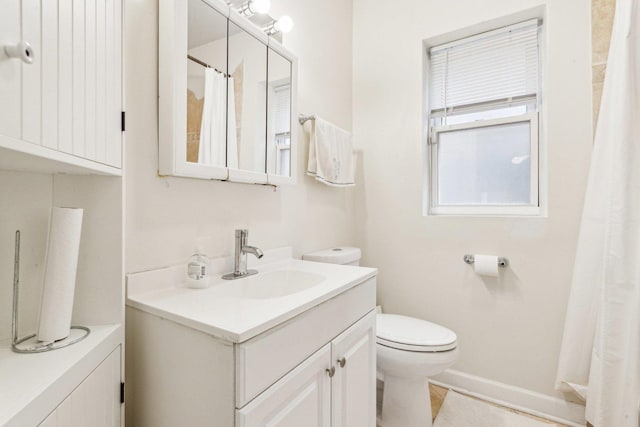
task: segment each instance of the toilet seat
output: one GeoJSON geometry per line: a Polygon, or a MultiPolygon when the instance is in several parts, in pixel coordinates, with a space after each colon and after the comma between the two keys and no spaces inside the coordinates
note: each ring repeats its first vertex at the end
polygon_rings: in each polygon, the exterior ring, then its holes
{"type": "Polygon", "coordinates": [[[376,320],[376,342],[381,345],[395,349],[416,352],[441,352],[453,350],[457,347],[457,337],[455,333],[447,328],[428,321],[400,315],[390,314],[378,314],[376,320]]]}

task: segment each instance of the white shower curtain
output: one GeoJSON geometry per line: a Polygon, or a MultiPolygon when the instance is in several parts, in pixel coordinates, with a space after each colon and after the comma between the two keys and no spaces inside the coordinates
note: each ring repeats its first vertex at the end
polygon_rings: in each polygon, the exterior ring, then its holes
{"type": "Polygon", "coordinates": [[[226,141],[226,80],[223,75],[219,73],[213,68],[205,68],[205,79],[204,102],[201,125],[198,163],[225,167],[226,141]]]}
{"type": "Polygon", "coordinates": [[[596,427],[638,427],[640,392],[640,19],[639,0],[617,0],[615,17],[603,94],[575,262],[574,271],[556,382],[556,388],[563,391],[573,391],[586,398],[586,419],[596,427]]]}

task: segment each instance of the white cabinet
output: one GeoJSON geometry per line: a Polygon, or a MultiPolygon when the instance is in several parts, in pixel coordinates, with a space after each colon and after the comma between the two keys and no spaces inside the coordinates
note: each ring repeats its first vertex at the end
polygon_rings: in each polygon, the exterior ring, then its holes
{"type": "MultiPolygon", "coordinates": [[[[5,50],[0,47],[0,135],[5,135],[14,138],[19,138],[21,131],[20,127],[21,95],[21,66],[19,60],[9,60],[6,55],[5,50]]],[[[0,8],[0,46],[14,45],[19,41],[20,27],[20,0],[5,0],[0,8]]]]}
{"type": "Polygon", "coordinates": [[[369,427],[375,425],[376,385],[375,330],[375,312],[370,312],[368,315],[338,337],[332,343],[333,362],[336,370],[332,380],[332,427],[369,427]]]}
{"type": "Polygon", "coordinates": [[[372,311],[328,344],[319,350],[288,374],[243,408],[236,411],[236,427],[257,427],[261,426],[288,427],[370,427],[375,425],[375,395],[376,389],[375,378],[375,312],[372,311]]]}
{"type": "MultiPolygon", "coordinates": [[[[121,128],[122,100],[122,0],[65,0],[51,1],[29,0],[4,0],[0,6],[0,155],[0,168],[23,170],[48,170],[43,164],[42,159],[83,168],[90,172],[119,175],[121,166],[122,135],[121,128]],[[30,44],[29,58],[10,57],[5,50],[22,42],[30,44]],[[33,157],[40,158],[40,163],[34,161],[33,157]]],[[[51,166],[49,171],[69,171],[51,166]]],[[[17,53],[27,52],[23,46],[17,53]]]]}
{"type": "Polygon", "coordinates": [[[283,427],[331,427],[331,379],[328,372],[331,362],[331,346],[327,344],[310,357],[279,382],[271,387],[244,408],[236,412],[236,427],[260,427],[264,426],[283,427]]]}
{"type": "Polygon", "coordinates": [[[159,7],[158,89],[159,93],[159,174],[204,179],[228,180],[234,182],[278,185],[296,183],[297,133],[294,126],[297,122],[297,58],[290,51],[229,5],[230,1],[214,0],[160,0],[159,7]],[[224,88],[220,103],[204,101],[205,85],[204,72],[205,68],[213,68],[226,77],[218,77],[224,88]],[[280,102],[275,101],[276,93],[280,94],[280,102]]]}
{"type": "MultiPolygon", "coordinates": [[[[129,378],[127,422],[133,425],[171,426],[176,425],[210,425],[218,427],[255,427],[259,426],[298,427],[375,427],[375,372],[375,277],[353,279],[355,284],[328,299],[253,336],[239,342],[226,333],[202,331],[202,317],[181,317],[156,306],[156,291],[140,294],[133,292],[140,287],[157,285],[159,278],[168,272],[143,273],[128,278],[129,300],[127,310],[127,354],[129,378]]],[[[174,297],[183,298],[185,293],[179,288],[174,293],[163,294],[162,307],[170,309],[174,297]]],[[[245,308],[238,310],[238,316],[253,316],[256,311],[245,308]]],[[[300,270],[307,267],[295,264],[300,270]]]]}
{"type": "Polygon", "coordinates": [[[113,427],[121,425],[120,418],[120,347],[114,351],[38,426],[43,427],[81,427],[85,426],[100,427],[113,427]]]}

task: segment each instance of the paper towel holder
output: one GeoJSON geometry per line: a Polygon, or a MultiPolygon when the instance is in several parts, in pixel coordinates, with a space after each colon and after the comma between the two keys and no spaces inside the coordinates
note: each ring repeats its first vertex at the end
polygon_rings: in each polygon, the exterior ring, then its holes
{"type": "Polygon", "coordinates": [[[76,343],[87,337],[90,333],[90,328],[83,326],[71,326],[72,329],[80,332],[76,334],[71,334],[66,338],[50,343],[44,343],[37,340],[35,333],[21,338],[18,337],[18,301],[19,279],[20,253],[20,230],[16,230],[15,237],[15,245],[14,266],[13,289],[12,331],[12,341],[11,346],[13,351],[17,353],[38,353],[50,351],[66,347],[76,343]]]}
{"type": "MultiPolygon", "coordinates": [[[[507,258],[503,257],[498,257],[497,262],[498,267],[505,268],[509,266],[509,261],[507,258]]],[[[473,265],[475,261],[474,255],[472,254],[465,254],[463,258],[464,262],[470,265],[473,265]]]]}

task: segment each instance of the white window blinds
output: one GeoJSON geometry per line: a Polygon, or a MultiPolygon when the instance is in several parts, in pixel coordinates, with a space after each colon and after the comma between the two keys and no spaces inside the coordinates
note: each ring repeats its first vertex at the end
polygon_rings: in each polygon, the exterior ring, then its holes
{"type": "Polygon", "coordinates": [[[275,133],[277,134],[288,133],[290,129],[291,90],[289,85],[284,85],[279,87],[275,88],[275,109],[274,113],[275,119],[275,133]]]}
{"type": "Polygon", "coordinates": [[[536,98],[539,79],[538,36],[539,20],[531,20],[517,24],[431,48],[429,52],[430,58],[430,110],[434,111],[515,98],[536,98]]]}

